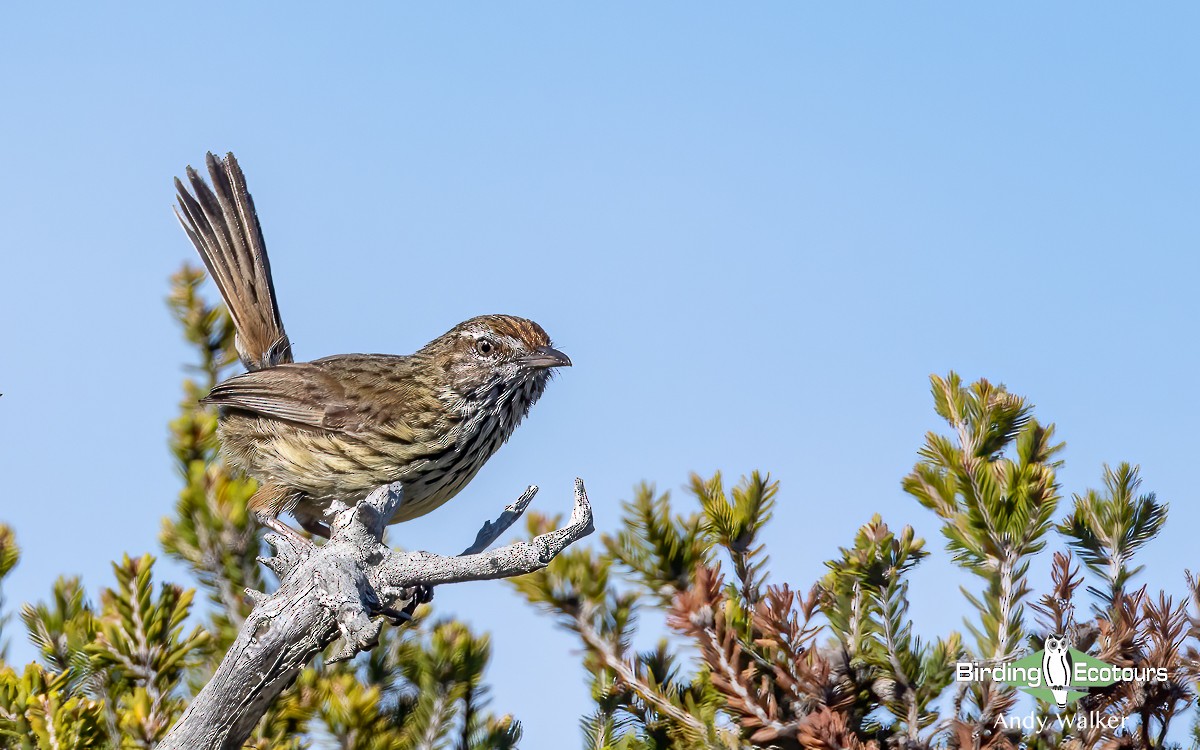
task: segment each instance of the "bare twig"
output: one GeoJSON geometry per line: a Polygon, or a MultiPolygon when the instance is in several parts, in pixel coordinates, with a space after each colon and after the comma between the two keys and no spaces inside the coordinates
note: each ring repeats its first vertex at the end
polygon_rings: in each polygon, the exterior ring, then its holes
{"type": "Polygon", "coordinates": [[[382,615],[394,614],[416,587],[515,576],[543,568],[566,547],[593,532],[591,509],[581,480],[576,480],[575,504],[567,526],[488,552],[483,551],[521,515],[537,490],[532,486],[494,521],[486,522],[465,555],[451,557],[422,552],[399,552],[380,543],[386,523],[404,499],[400,485],[383,486],[351,508],[337,503],[330,514],[331,539],[319,548],[274,534],[266,535],[277,556],[261,561],[281,575],[280,587],[271,595],[247,591],[256,604],[217,670],[161,744],[158,750],[231,750],[241,747],[269,706],[315,655],[341,636],[343,643],[328,660],[343,660],[376,646],[382,615]]]}
{"type": "Polygon", "coordinates": [[[530,485],[514,503],[508,505],[496,520],[485,522],[480,530],[474,543],[463,551],[461,555],[473,555],[483,552],[521,517],[534,498],[538,490],[537,485],[530,485]]]}

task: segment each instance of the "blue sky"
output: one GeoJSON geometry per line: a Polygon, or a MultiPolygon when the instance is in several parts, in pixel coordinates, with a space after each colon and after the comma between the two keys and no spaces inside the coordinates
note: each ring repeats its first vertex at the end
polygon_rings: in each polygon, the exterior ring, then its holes
{"type": "MultiPolygon", "coordinates": [[[[0,30],[0,135],[6,148],[0,187],[0,519],[14,526],[26,554],[4,591],[11,604],[44,596],[58,573],[81,573],[91,589],[110,582],[109,559],[150,550],[178,487],[164,442],[188,355],[163,303],[168,275],[193,253],[171,214],[171,178],[210,150],[239,154],[263,219],[285,321],[301,359],[354,351],[409,352],[468,316],[502,311],[536,318],[577,364],[554,382],[525,425],[452,506],[396,530],[393,540],[452,553],[529,482],[543,486],[536,508],[566,512],[574,475],[587,481],[601,528],[613,528],[620,503],[642,479],[676,490],[691,472],[770,470],[783,483],[777,518],[767,534],[775,580],[807,585],[872,512],[925,534],[936,554],[914,573],[912,615],[922,634],[946,632],[968,611],[930,515],[899,490],[927,430],[936,427],[926,378],[949,370],[1002,382],[1030,398],[1067,443],[1064,494],[1100,484],[1102,462],[1140,462],[1147,487],[1172,504],[1166,531],[1145,551],[1143,581],[1180,592],[1200,519],[1192,475],[1200,400],[1194,387],[1200,133],[1196,5],[1079,3],[832,5],[506,3],[341,9],[303,4],[127,4],[122,9],[29,3],[9,8],[0,30]]],[[[439,589],[436,607],[494,633],[494,707],[523,719],[530,748],[562,747],[588,702],[574,641],[494,581],[439,589]]],[[[33,651],[18,637],[11,656],[26,660],[33,651]]]]}

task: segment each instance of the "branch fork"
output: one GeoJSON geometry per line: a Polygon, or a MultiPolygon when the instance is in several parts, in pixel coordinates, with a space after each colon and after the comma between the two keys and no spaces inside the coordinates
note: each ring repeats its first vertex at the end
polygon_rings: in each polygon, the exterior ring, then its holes
{"type": "Polygon", "coordinates": [[[581,479],[575,482],[575,504],[566,526],[489,552],[489,547],[521,517],[538,490],[532,485],[494,520],[485,522],[473,542],[458,556],[392,550],[381,542],[385,527],[404,499],[399,483],[380,487],[354,505],[335,503],[326,513],[332,536],[320,547],[284,527],[264,536],[275,555],[258,559],[280,577],[280,585],[273,594],[245,590],[254,605],[230,651],[159,747],[163,750],[185,748],[230,749],[241,748],[271,703],[315,656],[340,637],[342,641],[328,661],[346,660],[377,645],[383,616],[396,623],[409,619],[417,604],[427,600],[428,586],[509,577],[542,569],[565,548],[594,531],[591,508],[581,479]]]}

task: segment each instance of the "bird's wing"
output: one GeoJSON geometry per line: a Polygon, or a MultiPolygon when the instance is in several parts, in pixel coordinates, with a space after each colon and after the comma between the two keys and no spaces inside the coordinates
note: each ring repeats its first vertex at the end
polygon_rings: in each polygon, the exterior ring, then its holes
{"type": "Polygon", "coordinates": [[[353,417],[356,411],[347,400],[345,390],[339,380],[314,363],[295,363],[249,372],[229,379],[216,386],[202,402],[247,411],[268,417],[323,430],[352,432],[359,426],[353,417]]]}

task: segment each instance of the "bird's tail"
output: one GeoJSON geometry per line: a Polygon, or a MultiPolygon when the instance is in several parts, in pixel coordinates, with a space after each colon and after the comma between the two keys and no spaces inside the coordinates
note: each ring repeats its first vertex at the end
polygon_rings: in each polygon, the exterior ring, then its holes
{"type": "Polygon", "coordinates": [[[1066,706],[1068,690],[1064,689],[1052,689],[1052,694],[1058,707],[1062,708],[1066,706]]]}
{"type": "Polygon", "coordinates": [[[190,166],[185,171],[195,196],[176,178],[179,206],[175,214],[200,255],[229,310],[237,332],[236,346],[242,361],[248,370],[257,370],[293,361],[290,342],[285,332],[276,299],[262,231],[241,169],[231,152],[221,161],[210,152],[205,159],[212,187],[190,166]]]}

